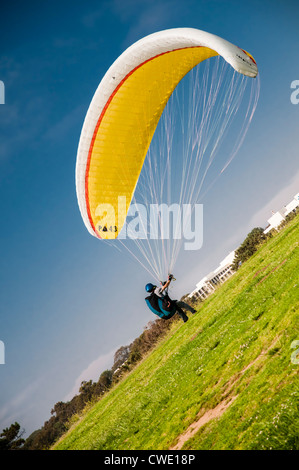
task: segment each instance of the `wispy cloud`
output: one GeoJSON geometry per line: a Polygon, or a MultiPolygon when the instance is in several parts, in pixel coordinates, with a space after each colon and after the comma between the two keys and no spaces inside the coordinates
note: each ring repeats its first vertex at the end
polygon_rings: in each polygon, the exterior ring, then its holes
{"type": "Polygon", "coordinates": [[[82,23],[85,27],[89,28],[93,28],[100,22],[102,22],[107,14],[110,13],[110,7],[112,2],[110,0],[108,1],[102,1],[97,9],[93,9],[88,12],[89,13],[84,14],[81,20],[82,23]]]}
{"type": "Polygon", "coordinates": [[[78,392],[82,381],[88,381],[90,380],[97,381],[102,372],[108,368],[112,367],[114,355],[117,349],[110,350],[108,353],[101,355],[89,364],[81,373],[77,378],[73,387],[64,399],[64,401],[68,401],[74,397],[78,392]]]}
{"type": "Polygon", "coordinates": [[[250,225],[253,227],[260,226],[264,227],[267,225],[267,221],[271,216],[273,211],[275,212],[281,209],[283,206],[288,204],[299,191],[299,169],[298,172],[292,177],[287,185],[281,189],[268,201],[265,204],[259,211],[254,214],[250,221],[250,225]]]}
{"type": "Polygon", "coordinates": [[[37,380],[31,383],[18,394],[12,397],[0,410],[0,421],[2,428],[9,426],[12,423],[19,420],[28,413],[28,408],[34,408],[34,400],[32,400],[32,396],[40,386],[41,382],[41,378],[38,378],[37,380]]]}
{"type": "Polygon", "coordinates": [[[171,0],[164,0],[163,2],[155,0],[126,0],[125,2],[120,0],[101,1],[99,8],[89,11],[81,20],[82,24],[87,28],[93,28],[101,24],[105,20],[105,16],[110,18],[115,17],[116,22],[120,22],[121,24],[128,25],[128,31],[126,35],[122,40],[123,47],[127,47],[138,39],[148,34],[164,29],[165,25],[176,19],[181,17],[186,9],[184,2],[171,0]]]}
{"type": "Polygon", "coordinates": [[[130,21],[130,27],[124,41],[125,47],[138,39],[146,35],[160,30],[165,28],[165,25],[170,23],[172,19],[175,19],[181,16],[183,12],[183,2],[166,0],[163,2],[158,2],[151,0],[145,0],[142,2],[135,0],[124,2],[120,0],[114,0],[113,7],[115,14],[117,14],[120,20],[125,23],[130,21]],[[133,16],[136,20],[131,22],[133,16]]]}
{"type": "Polygon", "coordinates": [[[82,117],[86,111],[86,108],[83,106],[78,106],[73,109],[68,113],[63,116],[60,120],[56,122],[50,127],[46,131],[43,136],[45,138],[48,140],[55,141],[65,138],[68,134],[73,128],[76,123],[82,119],[82,117]]]}

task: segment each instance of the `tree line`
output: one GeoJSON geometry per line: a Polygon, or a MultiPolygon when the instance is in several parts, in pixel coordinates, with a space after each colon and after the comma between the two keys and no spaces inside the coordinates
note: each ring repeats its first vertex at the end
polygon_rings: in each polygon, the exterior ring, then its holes
{"type": "Polygon", "coordinates": [[[171,324],[176,320],[173,318],[167,321],[160,319],[149,322],[140,336],[133,341],[130,345],[121,347],[116,351],[112,368],[108,370],[103,371],[95,383],[91,380],[82,382],[78,393],[68,402],[59,402],[54,405],[51,411],[51,417],[44,424],[41,428],[35,431],[26,439],[22,438],[24,431],[17,422],[13,424],[8,428],[4,429],[0,436],[0,450],[48,450],[68,429],[73,420],[83,411],[85,407],[99,400],[127,373],[155,346],[159,339],[163,337],[170,328],[171,324]]]}
{"type": "Polygon", "coordinates": [[[264,229],[260,227],[256,227],[247,235],[245,239],[235,252],[235,257],[232,265],[232,269],[237,271],[242,264],[246,261],[257,251],[260,246],[273,236],[273,232],[274,233],[284,228],[290,221],[294,219],[299,212],[299,208],[297,207],[286,216],[277,229],[273,229],[265,235],[264,229]]]}

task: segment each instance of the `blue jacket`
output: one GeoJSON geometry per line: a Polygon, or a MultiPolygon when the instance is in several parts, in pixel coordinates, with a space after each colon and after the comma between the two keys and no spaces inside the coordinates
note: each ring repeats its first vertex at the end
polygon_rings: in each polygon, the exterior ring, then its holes
{"type": "Polygon", "coordinates": [[[168,296],[161,298],[158,296],[153,292],[150,296],[146,297],[145,300],[150,310],[161,318],[166,319],[170,319],[176,312],[176,307],[175,303],[168,298],[168,296]]]}

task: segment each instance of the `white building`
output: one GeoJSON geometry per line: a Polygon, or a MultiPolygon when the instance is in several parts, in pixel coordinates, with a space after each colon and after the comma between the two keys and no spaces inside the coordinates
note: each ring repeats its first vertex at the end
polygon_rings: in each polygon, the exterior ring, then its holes
{"type": "Polygon", "coordinates": [[[277,229],[280,224],[282,223],[285,218],[285,216],[284,218],[285,212],[282,208],[281,210],[276,212],[275,214],[272,210],[272,214],[273,214],[268,221],[268,225],[264,231],[264,234],[268,233],[269,231],[273,229],[277,229]]]}
{"type": "Polygon", "coordinates": [[[286,212],[285,211],[285,216],[289,214],[292,211],[296,209],[299,204],[299,193],[297,193],[294,197],[290,203],[285,206],[286,212]]]}
{"type": "Polygon", "coordinates": [[[299,204],[299,193],[297,193],[294,197],[291,202],[278,211],[274,213],[272,210],[272,215],[268,221],[268,225],[264,231],[265,234],[269,232],[273,229],[277,229],[279,226],[284,220],[287,215],[291,212],[296,209],[296,208],[299,204]]]}
{"type": "Polygon", "coordinates": [[[211,293],[216,289],[217,285],[221,284],[231,276],[234,272],[232,269],[232,264],[234,259],[235,253],[233,250],[227,257],[222,260],[217,268],[199,281],[196,285],[196,287],[194,291],[190,293],[188,297],[192,297],[197,298],[204,299],[211,293]]]}
{"type": "MultiPolygon", "coordinates": [[[[235,255],[235,251],[232,251],[227,257],[222,260],[217,268],[206,276],[201,279],[196,285],[195,290],[188,295],[189,298],[193,297],[199,299],[205,299],[208,295],[214,291],[217,285],[221,284],[231,276],[234,272],[232,269],[232,265],[235,255]]],[[[268,220],[268,225],[264,231],[266,233],[273,229],[277,229],[278,227],[283,221],[287,215],[298,207],[299,203],[299,192],[294,197],[291,202],[278,211],[274,213],[272,212],[273,215],[268,220]]]]}

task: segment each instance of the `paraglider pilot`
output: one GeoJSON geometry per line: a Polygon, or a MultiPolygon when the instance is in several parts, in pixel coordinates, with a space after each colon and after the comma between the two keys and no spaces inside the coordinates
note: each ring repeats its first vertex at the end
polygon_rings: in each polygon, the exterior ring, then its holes
{"type": "Polygon", "coordinates": [[[145,287],[146,291],[150,294],[145,300],[150,310],[161,318],[168,320],[176,313],[181,317],[184,322],[188,321],[188,317],[182,309],[187,310],[194,314],[197,311],[183,301],[179,301],[170,299],[168,292],[168,288],[173,278],[173,274],[169,274],[167,282],[161,282],[161,287],[158,287],[149,282],[145,287]]]}

